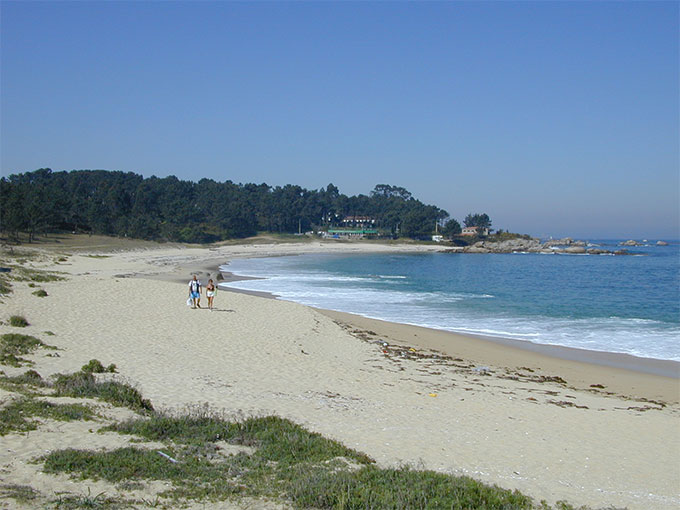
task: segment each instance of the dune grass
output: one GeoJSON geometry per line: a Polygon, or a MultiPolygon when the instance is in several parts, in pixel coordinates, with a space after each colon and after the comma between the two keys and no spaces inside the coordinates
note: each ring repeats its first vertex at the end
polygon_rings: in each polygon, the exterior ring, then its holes
{"type": "Polygon", "coordinates": [[[93,410],[82,404],[58,404],[27,397],[23,397],[0,408],[0,436],[15,432],[25,432],[37,429],[39,422],[31,418],[38,417],[62,421],[92,420],[94,416],[93,410]]]}
{"type": "Polygon", "coordinates": [[[117,406],[127,407],[136,411],[143,412],[153,411],[153,407],[150,401],[143,398],[140,392],[130,385],[115,381],[99,381],[90,373],[81,371],[76,373],[58,375],[54,383],[55,396],[67,396],[79,398],[96,398],[117,406]]]}
{"type": "Polygon", "coordinates": [[[49,385],[42,377],[39,373],[34,370],[29,370],[19,376],[4,377],[1,379],[5,382],[10,383],[14,385],[20,386],[27,385],[34,387],[45,387],[49,385]]]}
{"type": "Polygon", "coordinates": [[[358,470],[352,471],[330,471],[326,469],[315,469],[303,471],[291,481],[288,495],[300,508],[346,508],[350,509],[367,508],[396,509],[415,508],[470,509],[474,508],[495,509],[528,509],[535,508],[532,499],[516,491],[512,492],[493,486],[489,486],[467,477],[456,477],[431,471],[416,471],[406,467],[398,469],[382,469],[371,465],[358,470]]]}
{"type": "Polygon", "coordinates": [[[9,325],[13,327],[26,327],[29,325],[28,321],[22,316],[14,315],[10,317],[9,321],[9,325]]]}
{"type": "Polygon", "coordinates": [[[16,367],[24,365],[32,365],[32,362],[20,356],[32,353],[38,348],[53,349],[57,348],[46,344],[37,338],[32,336],[14,333],[0,335],[0,364],[8,365],[16,367]]]}
{"type": "Polygon", "coordinates": [[[0,499],[11,498],[17,502],[25,505],[30,502],[34,502],[38,497],[38,492],[30,486],[13,484],[4,484],[0,486],[0,499]]]}

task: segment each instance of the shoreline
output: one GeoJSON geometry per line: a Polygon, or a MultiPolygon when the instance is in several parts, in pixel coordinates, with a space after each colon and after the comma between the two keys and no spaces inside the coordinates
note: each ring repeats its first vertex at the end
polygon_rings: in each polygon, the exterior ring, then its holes
{"type": "MultiPolygon", "coordinates": [[[[394,322],[341,311],[310,307],[339,322],[365,329],[385,331],[384,335],[399,344],[439,351],[455,358],[462,352],[479,359],[480,364],[499,364],[511,359],[517,364],[524,358],[533,359],[535,367],[541,364],[552,367],[556,370],[564,369],[583,386],[585,369],[581,365],[606,369],[601,377],[609,382],[608,386],[624,389],[630,394],[640,391],[640,383],[646,388],[646,394],[655,386],[662,388],[655,397],[680,403],[680,361],[641,357],[628,354],[608,351],[598,351],[552,344],[540,344],[525,340],[461,333],[404,323],[394,322]],[[640,374],[642,383],[630,381],[626,385],[617,380],[622,376],[629,380],[629,373],[640,374]],[[471,348],[476,341],[480,348],[471,348]],[[494,349],[499,351],[498,355],[493,353],[494,349]]],[[[226,286],[220,288],[226,291],[286,301],[274,293],[244,290],[226,286]]],[[[225,263],[213,269],[225,276],[221,283],[249,280],[257,278],[219,270],[225,263]]]]}
{"type": "Polygon", "coordinates": [[[630,398],[646,398],[675,403],[680,402],[680,381],[678,377],[680,362],[633,357],[625,354],[591,351],[557,346],[533,344],[529,342],[460,334],[418,326],[379,320],[348,313],[322,309],[315,309],[338,322],[359,330],[373,332],[392,343],[405,347],[413,347],[475,362],[476,365],[512,369],[529,368],[533,371],[564,379],[569,386],[579,390],[618,394],[630,398]],[[640,366],[630,366],[634,362],[642,362],[640,366]],[[674,377],[666,373],[675,373],[674,377]],[[594,354],[601,354],[593,359],[594,354]],[[605,388],[594,388],[601,385],[605,388]]]}

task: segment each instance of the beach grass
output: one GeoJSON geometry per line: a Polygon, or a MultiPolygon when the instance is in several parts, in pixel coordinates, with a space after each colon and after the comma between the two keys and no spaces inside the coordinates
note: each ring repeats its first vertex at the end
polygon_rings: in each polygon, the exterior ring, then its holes
{"type": "Polygon", "coordinates": [[[22,316],[14,315],[10,317],[9,321],[9,325],[13,327],[26,327],[29,325],[28,321],[22,316]]]}
{"type": "Polygon", "coordinates": [[[153,407],[150,401],[143,398],[140,392],[135,388],[128,384],[116,381],[97,381],[93,374],[83,371],[70,374],[58,374],[54,383],[55,396],[67,396],[79,398],[96,398],[117,406],[127,407],[135,411],[144,412],[152,411],[153,407]]]}
{"type": "Polygon", "coordinates": [[[4,377],[0,378],[0,381],[11,384],[15,386],[23,386],[27,385],[33,387],[45,387],[49,386],[39,373],[34,370],[29,370],[24,373],[20,375],[8,377],[4,377]]]}
{"type": "Polygon", "coordinates": [[[49,282],[65,280],[65,277],[53,271],[48,271],[25,266],[29,261],[34,262],[39,262],[43,260],[45,256],[34,251],[13,249],[3,249],[0,253],[0,265],[4,269],[0,274],[0,295],[8,295],[13,291],[12,281],[28,281],[29,285],[34,282],[49,282]]]}
{"type": "Polygon", "coordinates": [[[92,495],[88,487],[88,495],[61,495],[53,501],[48,508],[53,508],[57,510],[72,510],[87,509],[110,510],[114,510],[132,508],[136,508],[133,503],[129,504],[125,500],[109,497],[103,492],[92,495]]]}
{"type": "Polygon", "coordinates": [[[38,497],[39,493],[31,487],[26,485],[10,484],[0,485],[0,499],[6,499],[10,498],[15,500],[18,503],[26,505],[30,502],[34,502],[38,497]]]}
{"type": "Polygon", "coordinates": [[[290,482],[289,496],[298,507],[305,508],[337,508],[356,509],[363,508],[400,509],[408,508],[485,509],[530,509],[535,507],[532,499],[516,491],[511,491],[487,485],[467,477],[459,477],[428,471],[413,470],[407,467],[396,469],[386,469],[373,466],[368,466],[358,470],[348,471],[321,469],[307,469],[301,472],[290,482]]]}
{"type": "Polygon", "coordinates": [[[136,419],[111,426],[110,429],[121,433],[137,435],[148,440],[163,441],[172,441],[184,444],[202,445],[210,442],[223,441],[233,444],[257,447],[257,457],[265,461],[273,461],[285,466],[302,462],[321,462],[340,457],[345,457],[362,464],[373,463],[372,459],[364,454],[348,448],[339,443],[307,430],[291,421],[277,416],[253,417],[240,421],[229,421],[219,417],[204,415],[189,415],[174,417],[158,413],[145,420],[136,419]]]}
{"type": "Polygon", "coordinates": [[[40,289],[33,292],[31,293],[34,295],[38,297],[47,297],[48,295],[48,294],[44,289],[40,289]]]}
{"type": "Polygon", "coordinates": [[[21,357],[21,356],[32,353],[38,348],[53,349],[57,348],[46,344],[40,340],[32,336],[14,333],[0,335],[0,364],[3,364],[18,367],[24,365],[32,365],[31,361],[21,357]]]}
{"type": "Polygon", "coordinates": [[[57,404],[28,397],[22,397],[0,408],[0,436],[15,432],[25,432],[37,429],[39,423],[31,418],[37,417],[61,421],[91,420],[94,416],[93,412],[88,406],[81,404],[57,404]]]}

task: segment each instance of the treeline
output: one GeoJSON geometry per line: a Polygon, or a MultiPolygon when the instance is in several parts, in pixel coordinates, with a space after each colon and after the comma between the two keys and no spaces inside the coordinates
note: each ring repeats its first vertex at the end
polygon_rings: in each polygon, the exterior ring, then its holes
{"type": "Polygon", "coordinates": [[[332,184],[318,190],[310,190],[294,185],[272,187],[266,184],[239,184],[203,179],[198,182],[185,181],[172,176],[164,178],[153,177],[147,178],[131,172],[92,170],[54,172],[48,168],[0,178],[0,229],[10,238],[18,239],[19,233],[27,233],[30,239],[42,232],[71,231],[146,239],[199,243],[246,237],[262,231],[288,233],[326,228],[338,224],[347,216],[368,216],[376,220],[375,227],[386,235],[422,238],[434,232],[436,224],[448,218],[447,212],[435,206],[423,204],[403,188],[383,184],[377,185],[369,195],[345,196],[332,184]]]}

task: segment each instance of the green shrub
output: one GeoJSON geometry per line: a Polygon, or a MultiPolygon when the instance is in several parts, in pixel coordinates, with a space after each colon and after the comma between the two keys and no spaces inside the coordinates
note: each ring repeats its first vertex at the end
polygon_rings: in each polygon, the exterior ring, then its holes
{"type": "Polygon", "coordinates": [[[58,375],[54,384],[57,396],[69,396],[79,398],[97,398],[117,406],[122,406],[130,408],[137,411],[152,411],[153,407],[150,401],[143,398],[138,390],[129,385],[123,383],[112,381],[106,381],[98,382],[91,373],[83,372],[79,372],[74,374],[58,375]]]}
{"type": "Polygon", "coordinates": [[[85,365],[81,366],[81,371],[87,373],[105,373],[107,372],[112,373],[116,372],[116,368],[115,364],[111,364],[107,367],[104,367],[100,361],[96,359],[92,359],[85,365]]]}
{"type": "Polygon", "coordinates": [[[38,290],[33,292],[32,294],[39,297],[47,297],[48,295],[48,294],[44,289],[40,289],[38,290]]]}
{"type": "Polygon", "coordinates": [[[29,325],[29,324],[25,318],[21,316],[13,315],[15,316],[11,316],[9,320],[9,324],[14,327],[25,327],[29,325]]]}

